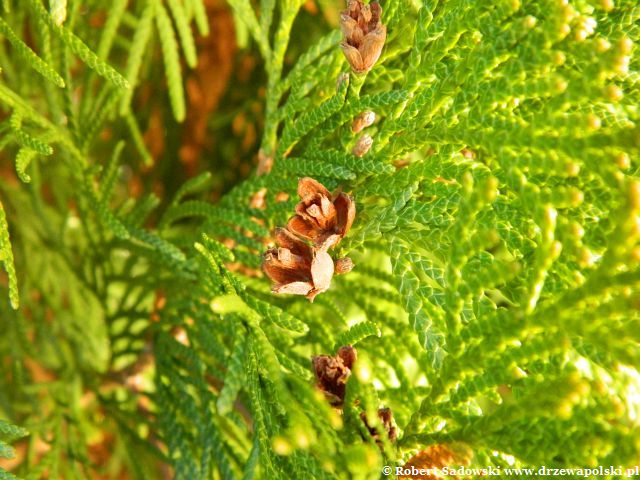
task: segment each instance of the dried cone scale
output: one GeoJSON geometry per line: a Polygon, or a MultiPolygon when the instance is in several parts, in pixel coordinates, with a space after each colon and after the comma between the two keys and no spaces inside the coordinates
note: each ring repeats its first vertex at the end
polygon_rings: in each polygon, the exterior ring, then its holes
{"type": "Polygon", "coordinates": [[[378,2],[373,2],[366,5],[360,0],[349,0],[346,10],[341,13],[340,22],[343,35],[342,49],[353,70],[357,73],[364,73],[369,71],[379,58],[386,39],[386,27],[380,21],[382,10],[378,2]]]}

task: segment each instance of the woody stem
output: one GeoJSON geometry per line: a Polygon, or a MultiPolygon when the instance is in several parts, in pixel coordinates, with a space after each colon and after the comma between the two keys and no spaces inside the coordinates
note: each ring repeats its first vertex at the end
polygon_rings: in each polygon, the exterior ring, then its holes
{"type": "MultiPolygon", "coordinates": [[[[277,132],[279,123],[277,114],[280,101],[284,92],[279,86],[281,81],[284,58],[290,36],[291,29],[301,2],[293,2],[293,7],[290,11],[283,12],[281,20],[273,42],[273,45],[266,63],[268,78],[266,95],[265,116],[265,127],[261,144],[261,150],[263,154],[260,160],[261,163],[270,161],[275,153],[277,141],[277,132]]],[[[258,172],[265,171],[263,169],[267,165],[259,165],[258,172]]],[[[266,168],[266,172],[270,169],[266,168]]]]}

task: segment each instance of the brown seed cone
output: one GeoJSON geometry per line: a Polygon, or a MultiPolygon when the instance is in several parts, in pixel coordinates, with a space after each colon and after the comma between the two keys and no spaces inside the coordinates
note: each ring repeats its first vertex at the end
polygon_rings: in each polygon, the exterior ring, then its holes
{"type": "Polygon", "coordinates": [[[346,383],[351,374],[351,370],[357,358],[357,350],[351,346],[342,346],[338,351],[336,356],[322,355],[313,357],[312,361],[317,380],[317,386],[326,396],[332,406],[339,407],[343,404],[346,391],[346,383]]]}
{"type": "Polygon", "coordinates": [[[337,357],[341,359],[343,363],[348,369],[352,369],[357,359],[357,350],[350,345],[340,347],[337,353],[337,357]]]}
{"type": "Polygon", "coordinates": [[[320,293],[325,291],[329,288],[334,271],[334,264],[332,259],[325,250],[318,250],[308,245],[283,228],[278,228],[275,232],[276,242],[279,247],[267,250],[263,257],[263,270],[270,279],[275,283],[272,288],[272,292],[305,295],[311,302],[320,293]]]}
{"type": "Polygon", "coordinates": [[[298,191],[301,200],[296,207],[296,215],[289,220],[287,227],[290,232],[313,243],[315,247],[321,250],[326,250],[336,245],[348,232],[355,218],[355,203],[351,197],[342,192],[333,195],[321,184],[312,178],[306,177],[299,180],[298,191]]]}
{"type": "Polygon", "coordinates": [[[286,293],[306,296],[310,301],[329,288],[334,273],[341,274],[348,273],[353,267],[353,262],[348,258],[340,259],[335,263],[327,251],[338,243],[350,229],[355,217],[355,203],[351,197],[339,191],[332,195],[323,185],[311,178],[306,177],[299,180],[298,193],[301,199],[296,208],[296,215],[289,220],[286,228],[277,228],[275,232],[276,248],[271,248],[264,253],[262,269],[275,284],[271,287],[274,293],[286,293]]]}
{"type": "MultiPolygon", "coordinates": [[[[380,408],[377,413],[380,420],[385,431],[387,432],[389,440],[394,441],[397,437],[397,429],[393,417],[392,413],[390,408],[380,408]]],[[[365,411],[360,414],[361,421],[362,420],[367,428],[374,439],[378,442],[380,441],[380,436],[377,430],[369,425],[365,411]]]]}
{"type": "Polygon", "coordinates": [[[369,71],[379,58],[386,39],[386,27],[379,21],[382,10],[378,2],[373,2],[366,5],[360,0],[350,0],[346,10],[341,13],[340,22],[343,38],[341,47],[353,70],[357,73],[363,73],[369,71]]]}

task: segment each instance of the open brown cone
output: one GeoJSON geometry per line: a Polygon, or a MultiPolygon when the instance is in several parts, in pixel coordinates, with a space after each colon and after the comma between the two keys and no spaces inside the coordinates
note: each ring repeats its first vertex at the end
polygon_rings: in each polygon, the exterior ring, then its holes
{"type": "Polygon", "coordinates": [[[334,271],[334,262],[325,249],[317,249],[307,244],[285,229],[279,227],[275,232],[276,242],[279,247],[268,249],[263,258],[263,270],[275,283],[272,288],[273,293],[286,293],[304,295],[311,301],[320,293],[325,291],[329,288],[334,271]]]}
{"type": "Polygon", "coordinates": [[[322,391],[333,406],[339,407],[343,404],[346,391],[346,383],[351,374],[351,370],[357,358],[357,350],[351,346],[342,346],[338,351],[336,356],[324,355],[315,356],[312,360],[316,377],[318,381],[317,386],[322,391]]]}
{"type": "Polygon", "coordinates": [[[268,249],[264,254],[262,267],[267,276],[273,281],[272,292],[305,295],[311,302],[318,294],[327,290],[334,274],[346,274],[355,266],[349,257],[338,259],[335,263],[327,251],[338,243],[350,229],[355,217],[355,204],[352,198],[340,190],[332,195],[322,184],[311,178],[306,177],[299,180],[298,193],[301,199],[296,208],[296,215],[290,219],[286,228],[278,228],[274,231],[277,247],[268,249]]]}
{"type": "Polygon", "coordinates": [[[349,231],[355,218],[355,203],[350,196],[342,192],[332,194],[321,184],[308,176],[299,180],[298,187],[298,193],[301,200],[296,207],[296,215],[289,220],[287,227],[294,234],[313,243],[319,249],[327,249],[336,245],[349,231]]]}
{"type": "MultiPolygon", "coordinates": [[[[389,440],[392,441],[396,440],[397,436],[397,430],[392,413],[390,408],[379,408],[377,414],[382,424],[382,428],[387,432],[389,440]]],[[[360,417],[374,439],[378,442],[380,441],[380,436],[377,430],[369,425],[365,412],[361,412],[360,417]]]]}
{"type": "Polygon", "coordinates": [[[378,2],[372,2],[366,5],[360,0],[349,0],[347,9],[341,13],[340,22],[343,35],[342,49],[353,70],[357,73],[363,73],[369,71],[379,58],[386,39],[386,28],[380,21],[382,10],[378,2]]]}

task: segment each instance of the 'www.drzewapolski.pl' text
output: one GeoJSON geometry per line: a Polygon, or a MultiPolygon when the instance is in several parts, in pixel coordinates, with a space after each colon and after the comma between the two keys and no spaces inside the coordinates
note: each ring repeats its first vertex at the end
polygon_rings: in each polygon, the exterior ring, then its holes
{"type": "Polygon", "coordinates": [[[492,466],[483,468],[454,467],[432,468],[419,468],[414,466],[408,467],[395,467],[387,466],[383,467],[382,472],[385,476],[393,473],[397,476],[413,476],[438,475],[442,476],[447,475],[454,476],[458,475],[471,476],[492,476],[509,475],[518,476],[522,475],[535,476],[564,476],[569,475],[585,477],[611,475],[630,477],[635,477],[640,476],[640,465],[630,467],[601,466],[593,468],[555,468],[543,466],[536,468],[505,468],[492,466]]]}

